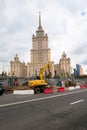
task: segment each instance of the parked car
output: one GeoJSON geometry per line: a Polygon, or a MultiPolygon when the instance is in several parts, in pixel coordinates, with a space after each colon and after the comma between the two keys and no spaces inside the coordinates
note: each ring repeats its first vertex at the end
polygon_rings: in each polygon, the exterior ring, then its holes
{"type": "Polygon", "coordinates": [[[0,83],[0,94],[1,96],[4,92],[3,85],[4,84],[0,83]]]}

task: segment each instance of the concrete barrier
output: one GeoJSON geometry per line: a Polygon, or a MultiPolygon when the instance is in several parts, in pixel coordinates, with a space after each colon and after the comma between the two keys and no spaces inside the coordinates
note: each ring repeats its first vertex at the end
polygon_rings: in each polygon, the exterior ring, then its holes
{"type": "Polygon", "coordinates": [[[75,86],[75,89],[80,89],[80,86],[75,86]]]}
{"type": "Polygon", "coordinates": [[[14,89],[13,94],[20,94],[18,95],[27,94],[34,94],[34,90],[15,90],[14,89]]]}
{"type": "Polygon", "coordinates": [[[75,90],[75,87],[74,86],[70,86],[69,89],[70,90],[75,90]]]}

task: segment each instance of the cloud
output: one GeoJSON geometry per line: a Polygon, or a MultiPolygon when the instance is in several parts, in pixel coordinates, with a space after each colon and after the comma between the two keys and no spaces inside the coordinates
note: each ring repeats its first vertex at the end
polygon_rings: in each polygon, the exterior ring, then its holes
{"type": "Polygon", "coordinates": [[[41,12],[41,23],[44,30],[48,35],[49,41],[49,47],[51,50],[51,59],[57,64],[62,55],[63,51],[68,55],[66,56],[71,58],[72,67],[76,65],[74,64],[87,64],[86,59],[87,51],[86,53],[87,48],[86,43],[87,45],[87,37],[86,39],[87,31],[87,1],[83,0],[69,0],[47,0],[42,1],[34,0],[4,0],[0,0],[0,68],[3,68],[3,66],[10,66],[9,62],[14,58],[15,54],[19,54],[18,55],[21,61],[25,61],[26,63],[30,61],[30,49],[32,49],[32,35],[36,32],[38,25],[38,14],[40,10],[41,12]],[[81,14],[85,13],[84,14],[84,15],[81,14]]]}

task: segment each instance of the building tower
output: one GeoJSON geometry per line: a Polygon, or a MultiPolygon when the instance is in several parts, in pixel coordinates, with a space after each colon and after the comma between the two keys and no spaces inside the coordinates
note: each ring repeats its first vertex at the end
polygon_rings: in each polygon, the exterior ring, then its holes
{"type": "Polygon", "coordinates": [[[36,74],[38,75],[39,72],[42,66],[43,66],[49,62],[50,62],[50,66],[52,75],[53,78],[54,74],[54,62],[51,62],[50,51],[50,49],[48,47],[48,38],[47,34],[45,34],[43,29],[41,25],[41,15],[39,11],[39,25],[37,31],[36,29],[36,34],[32,36],[32,49],[30,51],[30,58],[31,60],[28,64],[27,62],[27,66],[24,62],[20,62],[19,57],[17,55],[15,56],[13,61],[10,62],[10,67],[11,75],[14,75],[18,77],[30,77],[36,74]]]}
{"type": "MultiPolygon", "coordinates": [[[[50,51],[50,49],[48,47],[48,38],[47,34],[45,34],[43,29],[41,25],[41,15],[39,11],[39,25],[37,30],[36,31],[36,35],[33,34],[32,39],[32,49],[30,51],[30,56],[31,60],[29,64],[28,62],[28,75],[31,76],[34,74],[38,74],[39,71],[41,67],[45,64],[49,62],[51,62],[50,51]]],[[[52,68],[51,72],[53,70],[52,68]]]]}
{"type": "Polygon", "coordinates": [[[80,66],[82,65],[76,64],[76,76],[79,76],[84,75],[83,70],[84,69],[80,66]]]}
{"type": "Polygon", "coordinates": [[[67,77],[71,76],[71,59],[66,57],[68,56],[64,53],[66,52],[63,52],[62,57],[61,59],[60,57],[59,64],[59,72],[61,77],[67,77]]]}
{"type": "Polygon", "coordinates": [[[12,76],[23,77],[21,76],[26,77],[27,71],[27,67],[23,61],[22,63],[19,59],[18,55],[16,53],[16,57],[15,55],[14,60],[13,59],[10,63],[10,70],[11,76],[12,76]]]}
{"type": "Polygon", "coordinates": [[[39,26],[37,31],[36,32],[36,36],[33,35],[32,38],[32,50],[30,51],[31,55],[31,63],[45,63],[49,61],[50,61],[50,49],[48,47],[48,38],[47,34],[44,34],[44,30],[42,29],[41,22],[41,16],[39,12],[39,26]]]}

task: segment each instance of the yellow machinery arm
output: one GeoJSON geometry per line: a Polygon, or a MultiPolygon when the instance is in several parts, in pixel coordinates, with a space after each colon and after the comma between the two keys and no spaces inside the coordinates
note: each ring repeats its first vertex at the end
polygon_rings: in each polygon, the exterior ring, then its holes
{"type": "Polygon", "coordinates": [[[39,75],[40,80],[44,79],[43,78],[43,72],[47,69],[50,75],[50,63],[45,64],[40,70],[39,75]]]}

